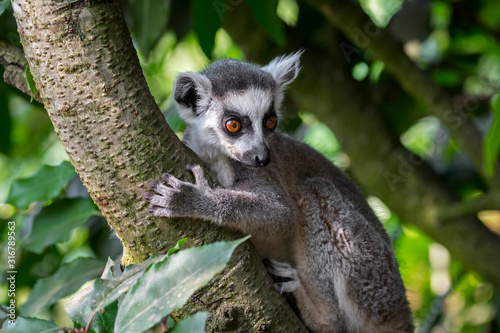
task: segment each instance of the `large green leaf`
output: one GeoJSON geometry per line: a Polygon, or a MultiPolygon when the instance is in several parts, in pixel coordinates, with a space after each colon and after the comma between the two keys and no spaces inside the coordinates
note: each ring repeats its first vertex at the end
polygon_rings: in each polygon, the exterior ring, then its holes
{"type": "Polygon", "coordinates": [[[37,253],[41,253],[47,246],[68,240],[73,229],[83,224],[93,215],[99,214],[89,198],[77,198],[75,199],[66,199],[58,200],[43,209],[34,219],[32,230],[28,238],[24,240],[22,244],[23,248],[29,251],[37,253]]]}
{"type": "Polygon", "coordinates": [[[115,332],[127,333],[136,332],[143,332],[156,324],[167,315],[185,304],[193,292],[205,285],[218,273],[225,267],[236,247],[249,237],[231,242],[220,242],[182,251],[167,259],[151,266],[136,282],[120,304],[115,324],[115,332]]]}
{"type": "Polygon", "coordinates": [[[184,319],[177,323],[171,333],[182,333],[186,332],[195,333],[204,333],[205,324],[209,312],[199,312],[195,314],[184,319]]]}
{"type": "Polygon", "coordinates": [[[128,266],[126,271],[120,276],[112,279],[106,278],[95,279],[93,290],[88,302],[90,309],[94,312],[117,300],[122,295],[127,292],[130,288],[149,266],[166,258],[166,256],[155,256],[140,264],[128,266]]]}
{"type": "Polygon", "coordinates": [[[285,36],[283,26],[277,14],[278,0],[246,0],[251,10],[252,14],[257,22],[273,39],[277,44],[282,45],[285,43],[285,36]]]}
{"type": "Polygon", "coordinates": [[[10,0],[0,0],[0,15],[2,15],[2,14],[5,10],[6,9],[8,8],[11,2],[10,0]]]}
{"type": "Polygon", "coordinates": [[[170,9],[170,1],[166,0],[129,0],[130,11],[133,21],[130,30],[138,44],[141,53],[147,58],[152,47],[165,30],[167,26],[170,9]]]}
{"type": "MultiPolygon", "coordinates": [[[[75,293],[65,307],[67,313],[71,320],[79,324],[85,328],[94,313],[90,308],[88,304],[88,300],[93,288],[93,284],[89,284],[75,293]]],[[[97,311],[90,326],[90,330],[91,330],[97,333],[102,333],[113,332],[114,323],[118,308],[116,300],[114,302],[105,307],[103,311],[97,311]]]]}
{"type": "Polygon", "coordinates": [[[483,145],[483,150],[484,164],[486,175],[493,176],[500,152],[500,97],[499,95],[493,108],[494,110],[494,118],[488,133],[484,140],[483,145]]]}
{"type": "Polygon", "coordinates": [[[199,44],[203,51],[209,59],[212,58],[212,52],[215,42],[215,36],[217,31],[221,25],[224,13],[224,8],[219,8],[219,3],[224,3],[221,1],[193,0],[191,2],[192,17],[194,30],[198,38],[199,44]]]}
{"type": "Polygon", "coordinates": [[[66,161],[57,166],[52,166],[44,165],[34,174],[27,178],[19,179],[15,180],[12,184],[7,198],[7,202],[21,209],[27,209],[32,202],[50,200],[56,198],[61,192],[63,188],[76,174],[73,167],[70,162],[66,161]]]}
{"type": "MultiPolygon", "coordinates": [[[[72,321],[77,323],[83,327],[85,327],[95,312],[95,315],[90,326],[90,330],[99,333],[113,332],[114,324],[117,312],[117,301],[111,303],[103,309],[99,309],[100,311],[92,311],[89,305],[89,300],[93,287],[93,283],[86,285],[82,288],[71,297],[70,301],[66,304],[65,308],[68,315],[72,321]]],[[[102,274],[101,273],[101,278],[113,278],[112,269],[115,263],[112,259],[108,258],[106,265],[102,274]]]]}
{"type": "Polygon", "coordinates": [[[52,276],[38,280],[35,285],[27,301],[19,309],[19,313],[24,316],[33,314],[56,303],[58,300],[75,292],[83,283],[100,275],[104,267],[104,263],[100,260],[89,258],[79,258],[69,263],[62,265],[52,276]]]}
{"type": "Polygon", "coordinates": [[[3,332],[16,333],[25,333],[29,332],[44,333],[57,333],[61,330],[58,326],[53,323],[48,321],[35,318],[29,318],[17,317],[15,324],[10,324],[7,320],[4,324],[1,331],[3,332]]]}
{"type": "MultiPolygon", "coordinates": [[[[119,298],[122,294],[127,293],[129,289],[150,265],[160,262],[170,255],[178,251],[188,238],[183,238],[177,242],[176,246],[168,250],[167,255],[150,257],[149,259],[142,263],[137,265],[131,265],[127,267],[122,275],[114,278],[110,274],[106,274],[106,269],[100,279],[96,279],[94,283],[94,289],[89,300],[89,305],[92,311],[97,311],[119,298]]],[[[108,259],[107,267],[111,266],[110,259],[108,259]]]]}

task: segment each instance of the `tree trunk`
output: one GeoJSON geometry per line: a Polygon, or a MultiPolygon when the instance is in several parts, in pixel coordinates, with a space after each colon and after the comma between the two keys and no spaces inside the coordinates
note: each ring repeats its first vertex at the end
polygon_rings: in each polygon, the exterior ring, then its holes
{"type": "MultiPolygon", "coordinates": [[[[185,169],[185,165],[201,163],[194,153],[183,145],[169,128],[148,89],[120,9],[118,1],[107,0],[48,1],[44,0],[13,0],[12,4],[23,48],[42,101],[72,163],[94,201],[122,241],[124,248],[124,264],[137,263],[151,255],[164,252],[181,238],[188,235],[191,246],[240,237],[239,233],[221,229],[199,220],[154,218],[147,211],[148,204],[142,199],[150,181],[158,178],[164,172],[172,173],[181,179],[192,181],[192,177],[185,169]]],[[[226,270],[209,284],[181,313],[187,313],[205,310],[211,311],[207,326],[210,331],[241,331],[304,332],[305,329],[283,299],[272,289],[272,282],[251,244],[247,242],[236,251],[226,270]]]]}

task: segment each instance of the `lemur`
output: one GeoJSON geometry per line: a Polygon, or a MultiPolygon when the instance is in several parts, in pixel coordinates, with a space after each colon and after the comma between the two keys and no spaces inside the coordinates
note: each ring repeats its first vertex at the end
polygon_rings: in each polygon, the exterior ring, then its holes
{"type": "Polygon", "coordinates": [[[301,51],[289,55],[276,58],[264,67],[229,59],[213,62],[200,73],[187,72],[179,74],[174,86],[173,98],[181,117],[186,124],[183,141],[200,157],[220,184],[217,188],[210,188],[200,166],[188,166],[195,176],[195,183],[184,182],[169,174],[161,175],[166,185],[154,180],[149,187],[154,191],[145,194],[145,200],[150,202],[149,211],[156,216],[201,218],[215,224],[235,228],[252,235],[251,239],[262,258],[269,259],[269,272],[284,279],[274,285],[279,292],[293,294],[301,319],[311,332],[413,332],[412,317],[405,294],[405,290],[388,235],[356,186],[346,175],[322,155],[304,143],[276,131],[285,88],[298,76],[301,51]]]}

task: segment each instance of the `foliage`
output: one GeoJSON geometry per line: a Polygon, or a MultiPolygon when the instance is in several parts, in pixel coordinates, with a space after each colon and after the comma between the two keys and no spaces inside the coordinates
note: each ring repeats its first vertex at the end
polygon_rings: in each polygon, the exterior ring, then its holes
{"type": "MultiPolygon", "coordinates": [[[[116,318],[127,318],[126,312],[119,314],[122,294],[145,295],[145,303],[158,298],[150,292],[140,292],[144,286],[171,268],[170,259],[192,260],[191,269],[201,267],[195,261],[201,257],[178,253],[170,258],[156,257],[140,265],[127,268],[122,275],[112,275],[111,261],[102,275],[91,284],[85,282],[98,276],[107,257],[116,258],[121,250],[120,240],[110,237],[109,228],[92,203],[70,164],[42,107],[0,81],[0,200],[1,240],[7,240],[7,221],[16,221],[17,298],[20,314],[43,319],[19,317],[15,327],[4,324],[4,330],[11,332],[57,332],[61,326],[85,326],[96,315],[90,327],[93,332],[112,332],[116,318]],[[70,300],[66,297],[81,287],[70,300]]],[[[500,83],[500,19],[498,2],[494,0],[455,2],[434,0],[427,6],[416,0],[416,6],[409,16],[397,12],[403,1],[364,0],[359,2],[375,23],[396,34],[414,62],[444,90],[469,106],[469,114],[482,132],[484,169],[493,178],[500,151],[500,99],[497,94],[500,83]]],[[[295,44],[288,33],[313,35],[327,48],[338,47],[320,38],[323,32],[293,31],[299,21],[308,21],[312,27],[321,18],[307,2],[291,0],[267,1],[152,1],[129,0],[125,5],[126,17],[151,91],[173,129],[181,136],[183,125],[173,109],[169,98],[176,73],[184,71],[198,71],[211,60],[223,57],[245,58],[243,47],[231,41],[231,31],[224,29],[224,21],[240,6],[246,6],[256,28],[265,31],[276,47],[295,44]]],[[[391,235],[417,326],[437,332],[491,332],[498,326],[500,297],[491,284],[476,274],[466,270],[457,258],[450,257],[447,250],[396,215],[378,197],[370,196],[369,203],[391,235]]],[[[450,138],[444,125],[398,86],[382,61],[373,59],[369,51],[355,53],[347,65],[375,109],[382,113],[396,140],[426,161],[458,200],[466,201],[485,192],[486,185],[454,139],[450,138]]],[[[282,130],[292,133],[312,145],[348,173],[351,161],[332,132],[317,117],[288,104],[289,114],[280,119],[282,130]]],[[[18,44],[9,1],[0,1],[0,38],[18,44]]],[[[197,314],[176,324],[173,332],[202,330],[207,314],[197,314]]],[[[500,230],[500,214],[483,212],[483,222],[495,230],[500,230]]],[[[180,306],[180,302],[155,314],[155,323],[180,306]]],[[[8,303],[7,286],[4,282],[0,287],[0,303],[8,303]]],[[[7,241],[0,252],[2,265],[7,259],[7,241]]],[[[160,288],[180,288],[171,279],[160,288]]],[[[128,304],[131,314],[139,303],[128,304]]],[[[156,294],[167,297],[168,292],[163,289],[156,294]]],[[[302,45],[307,48],[314,52],[315,45],[302,45]]]]}

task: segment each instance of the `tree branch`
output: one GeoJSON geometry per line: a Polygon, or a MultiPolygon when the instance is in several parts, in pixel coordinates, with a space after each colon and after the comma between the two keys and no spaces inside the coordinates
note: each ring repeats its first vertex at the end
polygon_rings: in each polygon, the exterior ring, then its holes
{"type": "MultiPolygon", "coordinates": [[[[0,63],[5,69],[3,77],[6,83],[18,89],[31,97],[32,94],[25,76],[25,70],[28,64],[21,49],[5,41],[0,40],[0,63]]],[[[39,102],[41,101],[38,91],[32,97],[39,102]]]]}
{"type": "Polygon", "coordinates": [[[465,217],[476,216],[478,212],[488,210],[500,210],[500,193],[496,192],[492,192],[464,201],[456,203],[444,208],[439,212],[438,216],[439,220],[444,222],[453,220],[465,217]]]}
{"type": "MultiPolygon", "coordinates": [[[[156,179],[164,172],[172,173],[183,180],[192,181],[193,176],[184,169],[187,164],[200,164],[199,160],[193,152],[183,145],[169,128],[149,91],[117,0],[99,0],[68,2],[38,0],[13,0],[12,4],[25,54],[43,103],[72,163],[92,198],[123,243],[125,264],[141,261],[150,255],[164,252],[181,238],[188,236],[190,245],[237,238],[239,234],[198,220],[154,218],[147,210],[148,205],[142,198],[151,180],[156,179]]],[[[224,331],[235,325],[243,331],[252,331],[263,324],[276,332],[305,332],[304,327],[284,300],[273,288],[272,282],[252,245],[248,241],[237,249],[225,271],[208,285],[201,294],[202,302],[191,302],[181,313],[185,315],[202,310],[211,311],[206,328],[211,331],[224,331]],[[231,312],[230,318],[224,314],[231,312]]]]}
{"type": "Polygon", "coordinates": [[[333,1],[325,0],[307,0],[321,12],[328,21],[359,47],[365,49],[384,62],[388,71],[413,98],[427,106],[430,112],[439,118],[448,128],[451,134],[472,160],[478,171],[490,184],[493,188],[498,188],[500,184],[500,163],[497,164],[496,173],[494,179],[488,180],[484,173],[482,150],[482,137],[470,118],[469,113],[476,110],[478,102],[472,99],[468,110],[464,110],[453,102],[452,98],[442,88],[436,84],[428,74],[418,68],[415,64],[404,52],[400,44],[388,32],[377,27],[363,11],[360,7],[353,3],[337,0],[333,1]]]}

